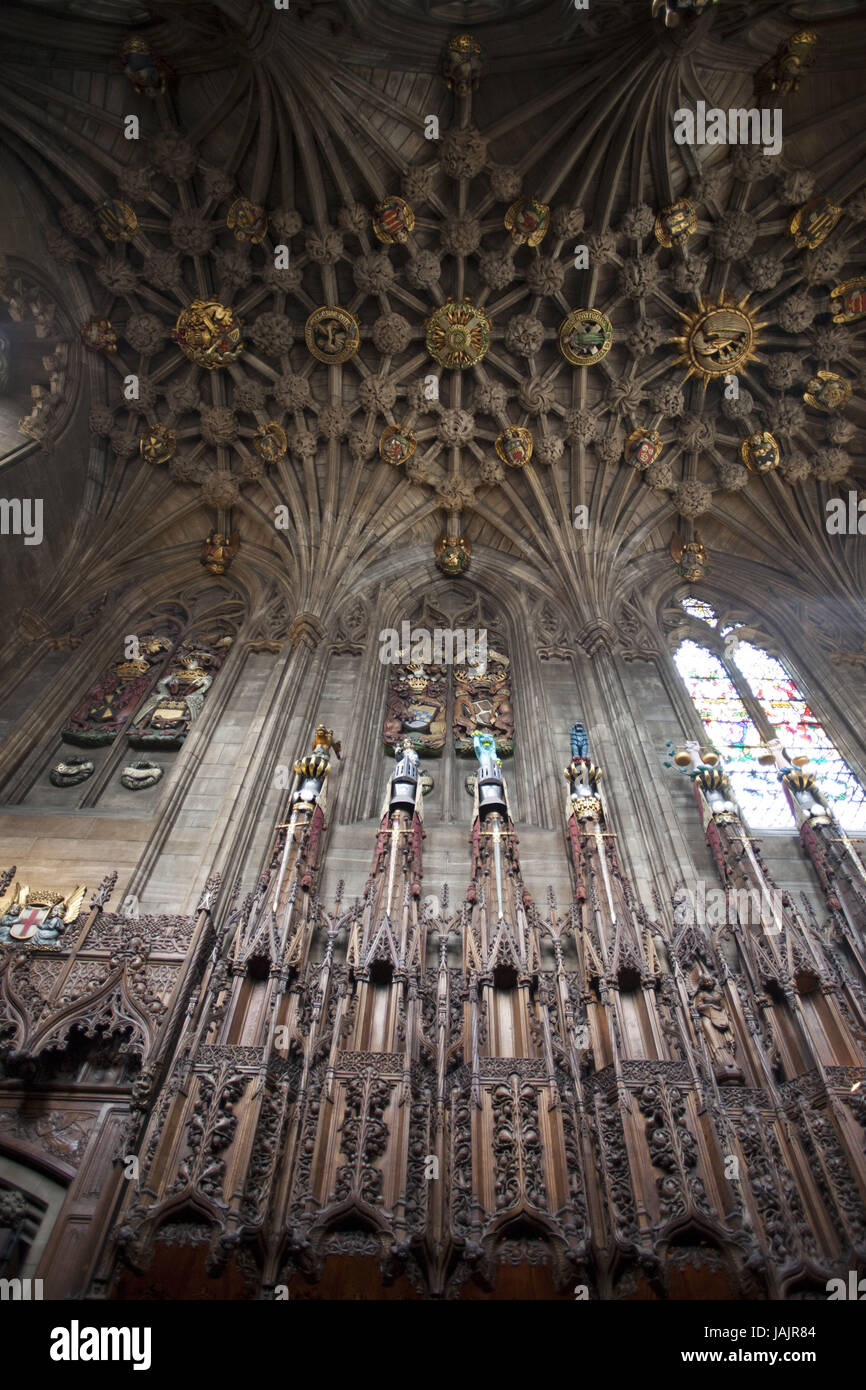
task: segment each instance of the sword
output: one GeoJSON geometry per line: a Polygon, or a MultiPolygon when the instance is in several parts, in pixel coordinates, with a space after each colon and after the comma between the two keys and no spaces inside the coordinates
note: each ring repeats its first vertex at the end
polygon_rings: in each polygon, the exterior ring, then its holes
{"type": "Polygon", "coordinates": [[[501,884],[500,832],[499,822],[495,820],[493,828],[493,844],[494,860],[496,876],[497,899],[498,905],[498,915],[499,921],[503,919],[501,884]]]}
{"type": "Polygon", "coordinates": [[[274,900],[272,906],[272,913],[274,917],[276,916],[280,893],[286,869],[289,847],[292,842],[293,832],[296,816],[296,810],[293,809],[289,822],[286,826],[287,832],[274,900]]]}
{"type": "Polygon", "coordinates": [[[392,894],[395,869],[395,865],[399,836],[403,832],[396,819],[391,828],[391,849],[387,898],[386,913],[390,917],[392,894]]]}
{"type": "Polygon", "coordinates": [[[593,829],[596,842],[597,855],[600,863],[611,914],[612,923],[616,923],[616,913],[614,905],[604,850],[601,842],[602,836],[598,822],[593,822],[593,829]]]}

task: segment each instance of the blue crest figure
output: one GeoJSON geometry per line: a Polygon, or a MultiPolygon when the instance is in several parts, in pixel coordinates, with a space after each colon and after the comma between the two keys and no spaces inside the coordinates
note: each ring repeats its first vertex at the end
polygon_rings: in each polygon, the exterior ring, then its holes
{"type": "Polygon", "coordinates": [[[587,759],[589,755],[588,737],[585,725],[581,722],[577,722],[572,725],[570,732],[570,738],[572,757],[580,759],[587,759]]]}
{"type": "Polygon", "coordinates": [[[497,755],[495,741],[491,735],[476,730],[473,735],[473,745],[477,759],[484,771],[501,768],[501,762],[497,755]]]}

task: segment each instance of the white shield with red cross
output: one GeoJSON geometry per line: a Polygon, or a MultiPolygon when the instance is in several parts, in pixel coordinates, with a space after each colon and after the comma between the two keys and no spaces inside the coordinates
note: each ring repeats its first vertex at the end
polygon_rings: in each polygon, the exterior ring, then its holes
{"type": "Polygon", "coordinates": [[[15,924],[10,930],[10,936],[16,940],[25,941],[32,939],[35,935],[48,913],[48,907],[25,907],[19,915],[15,924]]]}

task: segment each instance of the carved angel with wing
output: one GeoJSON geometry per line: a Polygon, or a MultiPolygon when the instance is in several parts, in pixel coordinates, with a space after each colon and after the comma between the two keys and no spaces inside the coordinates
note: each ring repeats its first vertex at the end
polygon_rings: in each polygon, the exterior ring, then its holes
{"type": "Polygon", "coordinates": [[[0,904],[0,944],[18,942],[52,946],[78,917],[86,890],[86,885],[79,885],[65,897],[44,893],[16,883],[9,898],[0,904]]]}

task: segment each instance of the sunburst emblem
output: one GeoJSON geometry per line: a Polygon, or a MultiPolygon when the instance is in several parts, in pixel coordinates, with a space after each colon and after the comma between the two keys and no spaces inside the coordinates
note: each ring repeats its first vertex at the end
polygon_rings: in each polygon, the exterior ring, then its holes
{"type": "Polygon", "coordinates": [[[449,301],[434,311],[427,323],[426,341],[428,351],[435,361],[445,368],[453,370],[475,365],[484,357],[490,344],[491,330],[490,320],[482,309],[475,307],[467,298],[457,302],[449,301]]]}
{"type": "Polygon", "coordinates": [[[757,331],[766,326],[765,322],[758,322],[747,306],[748,294],[741,301],[728,300],[723,292],[715,303],[704,304],[699,297],[697,310],[679,311],[685,323],[685,332],[671,340],[681,350],[675,364],[687,366],[686,379],[694,375],[701,377],[705,388],[714,378],[723,378],[759,359],[757,349],[760,345],[757,331]]]}

